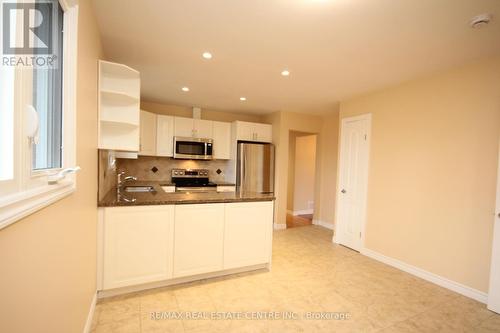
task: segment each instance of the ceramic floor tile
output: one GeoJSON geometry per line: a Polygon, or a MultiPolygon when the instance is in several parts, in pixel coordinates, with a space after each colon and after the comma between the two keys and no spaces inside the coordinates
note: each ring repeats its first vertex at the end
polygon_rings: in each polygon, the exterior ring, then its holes
{"type": "Polygon", "coordinates": [[[121,332],[131,333],[210,332],[365,332],[403,333],[427,332],[500,332],[500,316],[487,310],[484,305],[401,271],[373,260],[347,248],[331,243],[332,232],[316,225],[274,232],[272,271],[262,270],[211,279],[102,300],[97,305],[92,326],[92,333],[121,332]],[[227,311],[234,313],[288,313],[289,319],[269,318],[258,320],[238,319],[234,317],[222,319],[216,315],[227,311]],[[163,313],[175,313],[181,316],[176,319],[161,317],[163,313]],[[204,313],[205,319],[184,317],[188,314],[204,313]]]}

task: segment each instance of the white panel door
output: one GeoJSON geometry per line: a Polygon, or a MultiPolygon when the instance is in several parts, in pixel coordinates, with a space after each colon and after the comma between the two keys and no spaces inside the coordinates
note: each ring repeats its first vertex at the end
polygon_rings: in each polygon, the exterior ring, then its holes
{"type": "MultiPolygon", "coordinates": [[[[495,312],[500,313],[500,159],[499,161],[497,183],[496,211],[494,219],[494,228],[493,241],[490,274],[490,281],[488,297],[488,309],[495,312]]],[[[500,151],[499,153],[499,159],[500,157],[500,151]]]]}
{"type": "Polygon", "coordinates": [[[103,290],[168,279],[172,277],[173,257],[174,206],[137,206],[135,207],[119,207],[105,208],[104,215],[104,241],[103,250],[104,254],[103,273],[103,290]]]}
{"type": "Polygon", "coordinates": [[[228,269],[266,263],[270,261],[271,255],[271,251],[273,220],[273,201],[260,202],[230,203],[225,205],[225,216],[224,249],[224,269],[228,269]]]}
{"type": "Polygon", "coordinates": [[[341,244],[358,251],[361,249],[365,217],[366,217],[366,205],[369,155],[369,146],[371,119],[370,115],[342,119],[341,131],[339,183],[338,185],[336,226],[334,240],[337,243],[341,244]]]}
{"type": "Polygon", "coordinates": [[[156,122],[157,118],[156,114],[149,112],[141,110],[140,115],[140,146],[139,155],[152,156],[156,155],[156,122]]]}
{"type": "Polygon", "coordinates": [[[214,159],[230,159],[231,143],[231,124],[226,122],[221,122],[213,121],[213,139],[214,159]]]}
{"type": "Polygon", "coordinates": [[[255,132],[254,140],[260,142],[272,142],[272,125],[264,124],[255,124],[255,128],[254,132],[255,132]]]}
{"type": "Polygon", "coordinates": [[[173,146],[174,124],[174,117],[162,115],[157,115],[157,127],[156,131],[157,135],[156,143],[157,141],[156,152],[156,156],[162,156],[173,157],[173,146]]]}
{"type": "Polygon", "coordinates": [[[201,138],[205,138],[212,139],[213,137],[213,122],[208,120],[196,119],[194,119],[194,137],[201,138]]]}
{"type": "Polygon", "coordinates": [[[221,270],[223,266],[223,244],[224,222],[224,204],[195,204],[191,205],[176,205],[175,210],[174,267],[174,277],[179,277],[217,271],[221,270]]]}
{"type": "Polygon", "coordinates": [[[186,137],[193,137],[194,135],[194,119],[190,118],[179,117],[175,117],[174,122],[174,130],[175,136],[186,137]]]}

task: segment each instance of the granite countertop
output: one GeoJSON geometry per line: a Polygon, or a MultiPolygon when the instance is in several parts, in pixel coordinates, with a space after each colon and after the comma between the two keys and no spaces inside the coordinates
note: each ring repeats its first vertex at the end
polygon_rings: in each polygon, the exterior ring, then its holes
{"type": "Polygon", "coordinates": [[[245,192],[197,192],[191,193],[181,192],[167,193],[160,186],[173,185],[166,182],[160,182],[138,181],[136,182],[128,182],[123,186],[154,186],[154,192],[131,193],[127,192],[122,192],[121,198],[132,199],[136,198],[135,202],[128,202],[124,200],[119,200],[116,193],[116,189],[111,190],[102,200],[98,202],[98,207],[130,206],[153,205],[186,204],[218,203],[241,202],[271,201],[275,199],[274,194],[255,193],[245,192]]]}

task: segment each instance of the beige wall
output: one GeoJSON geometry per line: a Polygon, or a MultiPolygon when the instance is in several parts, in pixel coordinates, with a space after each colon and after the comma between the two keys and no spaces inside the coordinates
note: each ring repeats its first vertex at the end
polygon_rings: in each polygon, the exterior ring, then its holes
{"type": "Polygon", "coordinates": [[[333,227],[335,215],[336,186],[338,145],[339,115],[337,105],[334,112],[324,117],[320,134],[317,139],[318,155],[317,160],[319,164],[316,173],[316,181],[317,187],[315,197],[320,198],[321,204],[315,203],[314,218],[321,221],[323,224],[327,224],[333,227]]]}
{"type": "Polygon", "coordinates": [[[500,120],[500,59],[494,59],[444,72],[341,103],[340,117],[369,113],[373,116],[367,216],[366,243],[367,248],[487,293],[491,249],[500,120]]]}
{"type": "Polygon", "coordinates": [[[316,163],[316,135],[305,135],[296,137],[294,159],[294,171],[293,206],[292,211],[302,211],[314,208],[308,204],[314,201],[316,163]]]}
{"type": "Polygon", "coordinates": [[[102,55],[98,31],[89,1],[80,0],[78,56],[77,143],[77,163],[83,168],[78,176],[78,187],[76,193],[0,231],[0,332],[18,333],[45,332],[82,332],[96,288],[96,230],[97,212],[96,208],[97,188],[97,59],[102,55]]]}
{"type": "Polygon", "coordinates": [[[289,135],[288,170],[287,196],[287,211],[293,211],[294,200],[295,178],[295,155],[296,139],[300,132],[290,131],[289,135]]]}
{"type": "MultiPolygon", "coordinates": [[[[237,113],[210,110],[206,109],[202,109],[201,118],[209,120],[230,122],[238,120],[242,121],[257,122],[262,122],[263,117],[261,115],[257,115],[237,113]]],[[[192,107],[189,107],[163,104],[145,101],[141,101],[141,109],[147,111],[160,114],[171,115],[185,117],[192,117],[192,107]]]]}

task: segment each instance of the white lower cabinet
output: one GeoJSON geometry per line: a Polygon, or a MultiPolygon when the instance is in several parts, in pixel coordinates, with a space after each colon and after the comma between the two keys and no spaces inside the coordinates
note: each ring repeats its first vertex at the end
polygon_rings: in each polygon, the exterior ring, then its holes
{"type": "Polygon", "coordinates": [[[164,205],[123,207],[112,207],[100,209],[99,243],[98,290],[107,290],[184,277],[261,264],[270,263],[272,247],[273,208],[273,201],[230,203],[164,205]]]}
{"type": "Polygon", "coordinates": [[[159,206],[118,207],[105,208],[104,213],[103,273],[103,289],[110,289],[169,279],[172,278],[172,260],[174,216],[174,206],[159,206]]]}
{"type": "Polygon", "coordinates": [[[272,240],[273,214],[273,201],[267,201],[265,202],[254,202],[234,203],[226,204],[225,209],[224,250],[224,269],[228,269],[253,265],[266,263],[270,262],[272,240]]]}
{"type": "Polygon", "coordinates": [[[224,212],[224,204],[205,204],[177,205],[175,211],[174,262],[174,277],[180,277],[222,270],[223,266],[224,212]]]}

